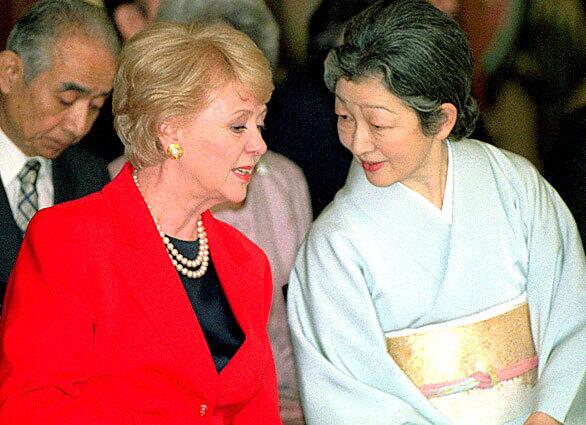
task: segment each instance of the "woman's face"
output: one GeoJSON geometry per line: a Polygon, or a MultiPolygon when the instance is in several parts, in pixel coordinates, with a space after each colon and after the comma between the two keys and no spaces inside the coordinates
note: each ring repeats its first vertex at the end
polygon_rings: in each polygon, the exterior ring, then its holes
{"type": "Polygon", "coordinates": [[[177,127],[176,140],[183,148],[184,154],[176,164],[182,168],[180,172],[186,177],[185,182],[191,186],[193,196],[208,199],[214,203],[227,202],[240,202],[244,200],[248,184],[251,178],[254,167],[261,155],[266,152],[266,145],[262,137],[261,132],[266,112],[266,104],[259,103],[242,85],[230,83],[213,93],[207,107],[192,119],[183,118],[177,127]]]}
{"type": "Polygon", "coordinates": [[[431,151],[438,148],[437,137],[423,135],[416,112],[388,90],[378,78],[363,79],[353,82],[341,77],[336,84],[335,97],[335,111],[338,118],[337,124],[339,137],[343,145],[350,150],[362,166],[370,183],[376,186],[383,187],[400,182],[412,187],[411,183],[420,183],[425,181],[439,165],[434,163],[435,155],[430,155],[431,151]]]}

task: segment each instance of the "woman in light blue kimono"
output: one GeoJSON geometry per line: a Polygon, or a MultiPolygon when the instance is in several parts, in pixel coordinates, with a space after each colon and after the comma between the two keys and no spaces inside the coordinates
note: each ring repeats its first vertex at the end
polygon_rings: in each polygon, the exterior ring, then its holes
{"type": "Polygon", "coordinates": [[[326,61],[325,83],[335,93],[339,138],[355,157],[345,186],[314,224],[299,253],[289,282],[289,319],[307,424],[312,425],[470,424],[506,424],[546,425],[562,423],[577,393],[586,365],[586,260],[575,222],[557,193],[524,158],[468,138],[478,112],[470,91],[472,69],[470,49],[465,36],[456,23],[423,0],[396,0],[377,3],[353,19],[345,31],[343,44],[332,50],[326,61]]]}

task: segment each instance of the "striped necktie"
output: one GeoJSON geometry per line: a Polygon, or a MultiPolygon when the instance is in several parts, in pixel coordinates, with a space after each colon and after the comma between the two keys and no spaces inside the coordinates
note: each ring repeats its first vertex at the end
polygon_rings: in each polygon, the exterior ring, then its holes
{"type": "Polygon", "coordinates": [[[20,189],[17,200],[16,222],[23,232],[25,231],[31,218],[38,210],[38,195],[36,187],[36,182],[38,177],[38,173],[41,165],[39,160],[34,159],[30,159],[25,164],[17,176],[21,183],[20,189]]]}

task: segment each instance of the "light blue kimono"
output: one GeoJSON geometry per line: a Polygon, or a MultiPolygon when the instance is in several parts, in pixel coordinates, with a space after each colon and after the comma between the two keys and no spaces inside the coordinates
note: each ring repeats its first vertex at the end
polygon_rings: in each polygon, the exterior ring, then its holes
{"type": "MultiPolygon", "coordinates": [[[[415,200],[401,183],[381,189],[370,184],[358,164],[353,164],[346,184],[331,204],[316,221],[299,253],[291,275],[288,296],[289,319],[306,419],[309,425],[449,424],[448,420],[434,408],[387,354],[384,332],[439,323],[473,314],[527,293],[534,344],[539,357],[537,395],[532,411],[542,411],[563,422],[586,368],[586,259],[574,220],[556,192],[525,159],[477,141],[463,140],[452,144],[453,185],[452,224],[447,223],[415,200]]],[[[521,425],[530,412],[510,423],[521,425]]]]}

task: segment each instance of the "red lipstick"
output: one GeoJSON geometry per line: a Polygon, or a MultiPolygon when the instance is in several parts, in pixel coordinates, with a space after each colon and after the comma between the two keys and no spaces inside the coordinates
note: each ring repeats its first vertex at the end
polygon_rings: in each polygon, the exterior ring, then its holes
{"type": "Polygon", "coordinates": [[[237,177],[242,180],[246,182],[249,182],[251,178],[253,171],[254,167],[252,166],[243,166],[241,167],[237,167],[232,170],[237,177]]]}
{"type": "Polygon", "coordinates": [[[379,170],[384,164],[384,162],[371,162],[361,161],[361,166],[362,164],[363,169],[369,172],[375,172],[379,170]]]}

